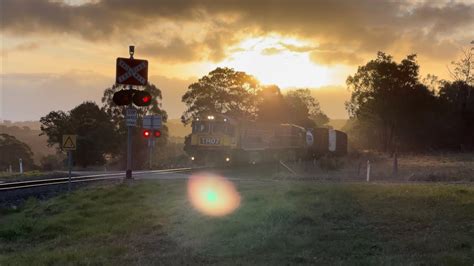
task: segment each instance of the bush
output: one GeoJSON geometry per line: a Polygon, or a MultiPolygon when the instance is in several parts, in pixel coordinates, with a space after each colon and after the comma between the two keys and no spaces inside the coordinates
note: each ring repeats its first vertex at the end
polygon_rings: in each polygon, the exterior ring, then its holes
{"type": "Polygon", "coordinates": [[[58,155],[46,155],[48,156],[43,156],[40,161],[42,171],[50,171],[55,170],[62,169],[64,165],[64,156],[58,155]]]}
{"type": "Polygon", "coordinates": [[[343,166],[343,162],[339,158],[325,155],[319,159],[319,165],[322,170],[332,171],[341,169],[343,166]]]}

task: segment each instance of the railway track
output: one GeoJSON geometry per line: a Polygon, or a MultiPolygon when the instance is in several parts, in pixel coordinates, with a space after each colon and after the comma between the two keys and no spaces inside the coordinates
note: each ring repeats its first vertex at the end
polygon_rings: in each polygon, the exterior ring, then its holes
{"type": "MultiPolygon", "coordinates": [[[[31,188],[42,187],[54,185],[68,184],[70,178],[66,177],[59,178],[52,178],[35,180],[23,181],[0,183],[0,192],[17,190],[31,188]]],[[[121,179],[125,178],[125,173],[109,173],[107,174],[100,174],[71,177],[71,183],[80,183],[98,181],[108,180],[113,179],[121,179]]],[[[148,171],[135,171],[133,176],[139,177],[146,174],[158,174],[173,173],[186,172],[194,170],[196,168],[177,168],[173,169],[154,170],[148,171]]]]}

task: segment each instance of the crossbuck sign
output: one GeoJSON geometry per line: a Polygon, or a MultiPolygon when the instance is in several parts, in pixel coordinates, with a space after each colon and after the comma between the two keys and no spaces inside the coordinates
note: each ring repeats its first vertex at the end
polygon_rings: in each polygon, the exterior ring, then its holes
{"type": "Polygon", "coordinates": [[[147,84],[148,76],[148,61],[146,60],[137,59],[121,58],[117,58],[116,69],[116,83],[119,84],[132,85],[143,86],[147,84]]]}

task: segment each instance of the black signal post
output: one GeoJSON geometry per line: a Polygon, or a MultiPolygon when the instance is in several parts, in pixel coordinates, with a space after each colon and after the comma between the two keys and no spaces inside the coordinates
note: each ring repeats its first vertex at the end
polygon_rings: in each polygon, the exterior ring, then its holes
{"type": "MultiPolygon", "coordinates": [[[[132,106],[135,105],[141,107],[150,105],[152,100],[151,94],[145,91],[138,90],[134,90],[132,86],[146,86],[148,82],[148,61],[141,59],[134,59],[135,47],[131,44],[129,47],[129,58],[124,58],[118,57],[116,63],[116,84],[129,85],[128,89],[121,90],[113,94],[113,102],[119,106],[127,106],[126,110],[127,124],[127,159],[126,178],[132,178],[132,127],[136,126],[137,110],[132,106]]],[[[151,135],[152,131],[147,134],[151,135]]]]}
{"type": "MultiPolygon", "coordinates": [[[[126,178],[131,180],[132,176],[132,126],[129,125],[127,128],[127,161],[126,178]]],[[[130,59],[133,59],[134,51],[134,47],[135,46],[131,45],[129,47],[129,51],[130,59]]],[[[133,90],[132,85],[129,85],[130,96],[131,95],[133,95],[133,90]]],[[[128,105],[128,108],[132,109],[133,105],[131,101],[130,101],[128,105]]]]}

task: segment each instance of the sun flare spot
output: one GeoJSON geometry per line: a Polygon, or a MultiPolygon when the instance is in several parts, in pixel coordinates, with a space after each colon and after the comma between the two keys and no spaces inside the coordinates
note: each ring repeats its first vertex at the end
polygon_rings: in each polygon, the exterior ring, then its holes
{"type": "Polygon", "coordinates": [[[223,177],[211,174],[198,174],[190,177],[188,184],[188,196],[191,203],[197,210],[207,215],[214,216],[223,216],[232,213],[240,204],[240,196],[232,182],[229,181],[223,177]]]}

